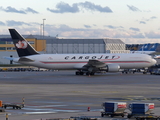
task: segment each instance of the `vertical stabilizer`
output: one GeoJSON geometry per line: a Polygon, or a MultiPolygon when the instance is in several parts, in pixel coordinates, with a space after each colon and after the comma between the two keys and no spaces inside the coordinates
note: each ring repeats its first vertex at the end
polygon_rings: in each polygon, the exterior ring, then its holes
{"type": "Polygon", "coordinates": [[[32,55],[38,54],[38,52],[28,43],[26,39],[21,36],[15,29],[9,29],[10,34],[11,36],[16,49],[19,56],[20,57],[32,55]]]}
{"type": "Polygon", "coordinates": [[[156,44],[153,44],[149,51],[156,51],[157,47],[158,47],[159,43],[154,43],[156,44]]]}
{"type": "Polygon", "coordinates": [[[145,44],[137,51],[148,51],[150,46],[150,43],[146,44],[145,44]]]}

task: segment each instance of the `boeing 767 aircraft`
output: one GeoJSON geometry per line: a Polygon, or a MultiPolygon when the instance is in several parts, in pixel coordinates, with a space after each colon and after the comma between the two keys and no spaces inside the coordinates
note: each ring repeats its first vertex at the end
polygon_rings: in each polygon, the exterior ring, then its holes
{"type": "Polygon", "coordinates": [[[155,64],[156,64],[156,60],[151,57],[151,56],[144,54],[129,54],[131,53],[125,54],[127,53],[121,54],[109,54],[105,53],[91,54],[40,54],[27,42],[25,38],[24,38],[14,29],[9,29],[9,31],[13,40],[15,47],[20,58],[16,58],[4,57],[15,62],[31,66],[35,66],[41,68],[45,68],[59,70],[69,70],[73,69],[74,70],[78,70],[74,73],[77,75],[85,75],[83,74],[89,75],[93,75],[97,72],[103,72],[101,71],[110,72],[117,72],[121,69],[131,69],[136,68],[134,69],[140,68],[144,68],[149,67],[155,64]]]}

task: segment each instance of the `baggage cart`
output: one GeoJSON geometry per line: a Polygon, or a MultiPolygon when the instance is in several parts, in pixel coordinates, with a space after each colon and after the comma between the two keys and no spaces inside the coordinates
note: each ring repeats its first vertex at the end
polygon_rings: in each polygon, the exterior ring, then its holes
{"type": "Polygon", "coordinates": [[[146,117],[150,117],[148,116],[152,117],[150,116],[154,117],[153,114],[154,113],[150,113],[153,111],[154,107],[154,103],[133,103],[129,104],[129,110],[131,111],[130,115],[129,113],[127,117],[129,118],[133,117],[135,118],[146,117]]]}
{"type": "Polygon", "coordinates": [[[101,117],[102,117],[106,116],[104,115],[112,117],[116,116],[120,116],[124,117],[126,113],[127,112],[124,112],[127,106],[127,103],[123,102],[104,102],[102,105],[104,111],[102,112],[101,113],[101,117]]]}

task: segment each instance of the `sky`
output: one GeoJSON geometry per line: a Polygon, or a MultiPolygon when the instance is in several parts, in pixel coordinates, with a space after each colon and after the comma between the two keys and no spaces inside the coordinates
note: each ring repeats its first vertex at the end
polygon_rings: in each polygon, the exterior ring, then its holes
{"type": "Polygon", "coordinates": [[[42,35],[43,33],[43,24],[44,26],[44,35],[62,38],[96,38],[106,38],[121,39],[124,43],[129,44],[159,43],[160,43],[160,0],[61,0],[63,1],[55,0],[24,0],[26,1],[18,0],[4,0],[0,2],[0,35],[9,34],[8,28],[15,28],[19,33],[23,34],[42,35]]]}

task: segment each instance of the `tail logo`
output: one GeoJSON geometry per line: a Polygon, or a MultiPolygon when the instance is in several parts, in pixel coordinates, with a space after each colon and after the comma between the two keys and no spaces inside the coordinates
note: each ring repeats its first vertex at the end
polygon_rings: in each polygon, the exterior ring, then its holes
{"type": "Polygon", "coordinates": [[[18,41],[20,42],[16,43],[16,47],[20,49],[24,49],[27,48],[27,42],[23,40],[24,41],[18,41]]]}

